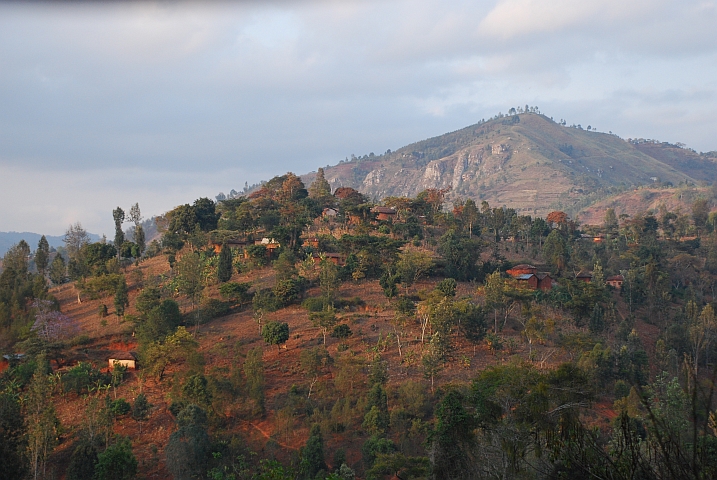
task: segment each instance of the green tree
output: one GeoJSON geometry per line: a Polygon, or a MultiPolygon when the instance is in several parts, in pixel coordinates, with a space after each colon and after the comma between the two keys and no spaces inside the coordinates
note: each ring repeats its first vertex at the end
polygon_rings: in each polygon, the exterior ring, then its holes
{"type": "Polygon", "coordinates": [[[233,269],[233,261],[231,248],[227,246],[222,246],[221,252],[219,257],[219,261],[217,269],[217,277],[220,283],[228,282],[231,278],[233,269]]]}
{"type": "Polygon", "coordinates": [[[50,279],[54,285],[59,285],[65,282],[67,276],[66,269],[66,265],[63,257],[58,253],[54,258],[50,266],[49,275],[50,279]]]}
{"type": "Polygon", "coordinates": [[[467,412],[463,404],[464,396],[458,391],[452,388],[445,395],[437,406],[435,411],[436,425],[429,437],[431,463],[433,467],[433,477],[437,479],[451,479],[466,478],[470,476],[471,466],[471,457],[470,452],[475,443],[474,429],[476,425],[474,418],[467,412]]]}
{"type": "Polygon", "coordinates": [[[405,249],[399,255],[399,259],[396,264],[397,272],[400,276],[402,282],[407,290],[412,285],[429,272],[433,265],[433,260],[431,255],[427,252],[421,250],[409,249],[405,249]]]}
{"type": "Polygon", "coordinates": [[[23,478],[27,467],[24,454],[26,446],[24,436],[25,432],[24,417],[22,413],[19,396],[9,388],[5,391],[0,393],[0,457],[2,460],[3,467],[0,471],[0,480],[11,480],[23,478]]]}
{"type": "Polygon", "coordinates": [[[145,346],[141,351],[141,355],[142,363],[150,375],[156,376],[158,381],[162,380],[166,368],[171,364],[178,361],[187,359],[196,349],[198,344],[192,336],[185,328],[180,326],[174,333],[165,339],[152,342],[145,346]]]}
{"type": "Polygon", "coordinates": [[[125,241],[125,237],[124,232],[122,228],[122,224],[125,219],[125,213],[122,208],[118,207],[112,211],[115,226],[115,230],[114,245],[117,250],[118,260],[120,257],[120,253],[121,247],[125,241]]]}
{"type": "Polygon", "coordinates": [[[142,218],[140,208],[138,203],[135,203],[130,209],[129,216],[129,220],[134,223],[133,242],[137,245],[138,249],[139,257],[141,257],[145,250],[146,244],[145,233],[141,224],[142,218]]]}
{"type": "Polygon", "coordinates": [[[326,338],[328,331],[336,325],[338,321],[334,309],[331,307],[327,307],[326,309],[320,312],[311,312],[309,317],[314,327],[319,328],[323,337],[323,344],[326,345],[326,338]]]}
{"type": "Polygon", "coordinates": [[[146,397],[143,393],[139,393],[136,397],[132,407],[132,415],[133,419],[139,423],[140,429],[140,436],[142,429],[142,422],[147,420],[150,410],[151,406],[148,401],[146,397]]]}
{"type": "Polygon", "coordinates": [[[334,263],[323,258],[320,263],[319,280],[322,295],[328,304],[332,304],[336,293],[340,285],[340,277],[338,268],[334,263]]]}
{"type": "Polygon", "coordinates": [[[321,207],[329,206],[333,203],[333,198],[331,194],[331,187],[329,183],[325,178],[324,168],[318,168],[317,174],[313,183],[309,186],[308,191],[309,198],[311,198],[317,201],[321,207]]]}
{"type": "Polygon", "coordinates": [[[450,230],[441,237],[438,243],[438,253],[445,259],[445,266],[444,268],[446,276],[462,281],[475,278],[477,271],[476,265],[480,257],[482,246],[479,240],[463,238],[453,230],[450,230]]]}
{"type": "Polygon", "coordinates": [[[49,258],[49,244],[44,234],[39,241],[37,249],[36,249],[34,258],[36,267],[38,271],[41,275],[45,275],[48,266],[49,258]]]}
{"type": "Polygon", "coordinates": [[[117,442],[110,446],[103,452],[98,455],[98,461],[95,470],[95,480],[129,480],[135,477],[137,471],[138,463],[132,451],[130,439],[126,437],[122,437],[117,442]]]}
{"type": "MultiPolygon", "coordinates": [[[[204,275],[205,265],[199,255],[195,252],[184,254],[177,263],[177,287],[180,293],[186,296],[191,300],[192,310],[200,303],[205,287],[205,279],[204,275]]],[[[196,324],[194,330],[198,330],[200,318],[199,311],[197,311],[195,317],[196,324]]]]}
{"type": "Polygon", "coordinates": [[[263,353],[261,347],[256,347],[249,351],[245,360],[243,367],[244,374],[246,379],[246,387],[249,398],[253,400],[254,406],[254,413],[258,415],[263,415],[265,408],[265,395],[264,391],[265,387],[264,366],[262,357],[263,353]]]}
{"type": "Polygon", "coordinates": [[[328,468],[325,462],[324,455],[324,443],[319,424],[314,424],[311,428],[309,436],[306,443],[302,448],[300,453],[301,457],[301,468],[302,478],[309,480],[314,479],[320,471],[328,468]]]}
{"type": "Polygon", "coordinates": [[[91,441],[83,440],[74,449],[70,458],[70,462],[66,474],[68,480],[85,480],[94,478],[96,465],[98,460],[98,449],[91,441]]]}
{"type": "Polygon", "coordinates": [[[616,234],[618,231],[619,223],[615,212],[613,208],[608,208],[605,213],[603,225],[606,231],[611,234],[616,234]]]}
{"type": "Polygon", "coordinates": [[[53,404],[46,400],[51,397],[52,387],[47,372],[49,367],[44,358],[40,358],[28,389],[25,403],[27,427],[28,455],[30,462],[30,468],[34,479],[45,476],[45,469],[47,460],[57,444],[60,423],[57,418],[53,404]]]}
{"type": "Polygon", "coordinates": [[[188,410],[195,409],[200,410],[194,405],[188,405],[178,416],[179,429],[171,435],[165,451],[167,460],[167,467],[175,480],[188,480],[198,478],[204,478],[211,450],[211,442],[204,425],[206,415],[194,415],[188,414],[188,410]]]}
{"type": "Polygon", "coordinates": [[[118,318],[124,316],[125,308],[129,306],[129,298],[127,285],[124,276],[119,283],[115,292],[114,297],[115,314],[116,314],[118,318]]]}
{"type": "Polygon", "coordinates": [[[281,347],[289,338],[289,328],[288,323],[284,323],[273,321],[264,325],[262,329],[262,336],[266,343],[272,345],[276,345],[280,352],[281,347]]]}
{"type": "Polygon", "coordinates": [[[566,267],[569,256],[569,253],[567,245],[563,236],[559,230],[555,229],[550,232],[543,246],[543,255],[546,260],[556,268],[556,270],[561,271],[566,267]]]}

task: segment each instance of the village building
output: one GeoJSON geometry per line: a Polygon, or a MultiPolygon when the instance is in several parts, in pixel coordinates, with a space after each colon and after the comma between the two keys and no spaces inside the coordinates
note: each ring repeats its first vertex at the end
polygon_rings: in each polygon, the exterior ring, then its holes
{"type": "Polygon", "coordinates": [[[593,277],[592,273],[586,272],[581,272],[576,275],[576,280],[584,282],[589,283],[591,282],[593,277]]]}
{"type": "Polygon", "coordinates": [[[611,286],[617,289],[621,289],[624,282],[624,277],[621,275],[614,275],[616,276],[611,276],[606,279],[606,284],[611,286]]]}
{"type": "Polygon", "coordinates": [[[556,282],[552,278],[548,272],[538,272],[537,267],[527,264],[520,264],[506,271],[506,273],[516,280],[527,285],[527,287],[533,290],[550,291],[556,282]]]}
{"type": "Polygon", "coordinates": [[[108,362],[110,371],[114,369],[116,364],[124,367],[129,370],[134,370],[138,367],[136,363],[137,359],[136,355],[132,352],[117,352],[108,358],[108,362]]]}
{"type": "Polygon", "coordinates": [[[326,259],[328,261],[333,263],[338,266],[344,266],[347,258],[343,255],[338,253],[313,253],[312,257],[315,263],[320,263],[322,259],[326,259]]]}
{"type": "Polygon", "coordinates": [[[395,209],[388,207],[378,206],[373,208],[372,208],[371,212],[376,214],[376,219],[380,221],[387,221],[395,219],[397,212],[395,209]]]}
{"type": "Polygon", "coordinates": [[[332,219],[338,216],[338,212],[336,209],[332,208],[325,208],[322,212],[322,217],[330,219],[332,219]]]}
{"type": "Polygon", "coordinates": [[[319,238],[317,237],[309,237],[305,239],[304,240],[302,244],[303,247],[311,247],[315,249],[319,249],[319,238]]]}

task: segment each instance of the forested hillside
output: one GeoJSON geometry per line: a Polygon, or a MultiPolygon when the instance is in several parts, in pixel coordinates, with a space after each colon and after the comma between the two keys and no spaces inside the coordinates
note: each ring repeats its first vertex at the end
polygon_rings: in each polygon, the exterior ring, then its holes
{"type": "MultiPolygon", "coordinates": [[[[711,189],[696,190],[687,210],[673,210],[665,206],[628,215],[606,207],[598,224],[585,228],[560,209],[541,216],[460,195],[460,184],[448,194],[441,183],[407,196],[388,196],[377,202],[351,187],[332,188],[322,168],[308,187],[292,172],[272,179],[250,194],[216,202],[202,197],[155,219],[161,238],[148,242],[138,205],[111,212],[117,228],[113,242],[93,242],[79,223],[68,228],[63,256],[50,252],[47,242],[15,244],[5,255],[0,280],[0,349],[5,358],[0,375],[0,478],[355,479],[465,479],[502,478],[708,479],[717,476],[717,423],[714,386],[717,345],[717,210],[711,189]]],[[[520,125],[550,121],[533,113],[520,116],[520,125]]],[[[576,166],[566,167],[555,156],[556,169],[567,179],[576,166]]],[[[576,138],[585,132],[556,125],[576,138]]],[[[688,176],[663,168],[679,182],[688,176]]],[[[585,169],[592,156],[579,157],[585,169]]]]}

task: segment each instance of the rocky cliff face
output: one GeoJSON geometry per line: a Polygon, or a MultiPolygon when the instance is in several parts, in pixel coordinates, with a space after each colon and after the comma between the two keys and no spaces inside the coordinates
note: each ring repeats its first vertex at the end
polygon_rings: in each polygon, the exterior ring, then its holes
{"type": "MultiPolygon", "coordinates": [[[[659,182],[695,182],[697,172],[700,180],[717,180],[717,162],[712,158],[691,153],[687,161],[675,160],[674,151],[668,155],[654,145],[647,149],[644,145],[625,141],[614,135],[561,126],[543,115],[523,114],[516,117],[505,117],[474,125],[461,130],[412,144],[385,155],[360,158],[325,169],[327,178],[333,187],[351,186],[377,200],[390,196],[414,196],[428,188],[450,188],[447,200],[471,198],[477,201],[486,200],[493,205],[506,205],[526,213],[543,215],[553,209],[559,208],[569,211],[582,208],[610,194],[637,185],[647,185],[659,182]]],[[[311,183],[313,175],[305,175],[304,182],[311,183]]]]}

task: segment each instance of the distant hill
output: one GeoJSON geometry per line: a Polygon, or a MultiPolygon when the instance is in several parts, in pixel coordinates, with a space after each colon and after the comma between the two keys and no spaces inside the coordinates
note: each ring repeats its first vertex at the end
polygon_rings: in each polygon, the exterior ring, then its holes
{"type": "MultiPolygon", "coordinates": [[[[6,253],[8,249],[22,240],[25,240],[33,251],[36,249],[42,234],[27,232],[0,232],[0,256],[2,256],[6,253]]],[[[57,236],[45,235],[46,238],[50,246],[56,248],[64,245],[63,240],[63,236],[57,236]]],[[[101,238],[95,234],[89,234],[92,241],[97,241],[101,238]]]]}
{"type": "MultiPolygon", "coordinates": [[[[541,114],[529,113],[491,119],[447,134],[421,141],[382,155],[363,156],[325,168],[325,176],[334,189],[343,186],[353,187],[377,200],[390,196],[413,196],[428,188],[451,188],[446,200],[472,198],[478,202],[485,199],[493,206],[506,206],[514,208],[523,214],[546,215],[550,210],[561,209],[573,215],[598,201],[640,185],[671,183],[675,185],[717,181],[717,158],[711,154],[699,154],[682,146],[650,141],[627,141],[615,135],[562,125],[541,114]]],[[[313,180],[315,172],[302,177],[307,186],[313,180]]]]}

